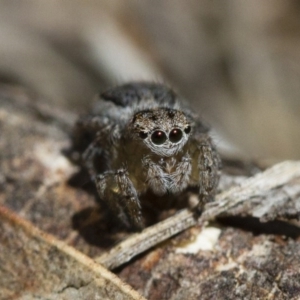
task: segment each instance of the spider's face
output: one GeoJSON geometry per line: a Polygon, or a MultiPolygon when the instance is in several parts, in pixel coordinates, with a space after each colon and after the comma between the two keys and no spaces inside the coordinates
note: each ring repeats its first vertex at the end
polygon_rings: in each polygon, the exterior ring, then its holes
{"type": "Polygon", "coordinates": [[[131,124],[135,133],[135,139],[137,139],[144,143],[151,151],[158,155],[168,157],[177,153],[181,150],[188,140],[191,132],[191,122],[183,112],[178,110],[167,108],[158,108],[150,110],[146,110],[136,113],[132,119],[131,124]]]}

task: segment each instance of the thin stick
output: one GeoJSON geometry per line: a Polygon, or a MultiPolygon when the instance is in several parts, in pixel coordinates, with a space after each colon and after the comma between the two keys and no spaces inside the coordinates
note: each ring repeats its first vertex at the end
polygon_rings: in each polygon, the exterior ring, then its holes
{"type": "Polygon", "coordinates": [[[113,269],[127,262],[137,255],[143,252],[164,241],[182,231],[197,224],[198,221],[195,218],[192,212],[186,209],[173,216],[163,221],[156,224],[145,229],[140,233],[134,234],[129,237],[125,240],[114,247],[108,252],[102,255],[95,259],[99,263],[103,265],[109,269],[113,269]]]}

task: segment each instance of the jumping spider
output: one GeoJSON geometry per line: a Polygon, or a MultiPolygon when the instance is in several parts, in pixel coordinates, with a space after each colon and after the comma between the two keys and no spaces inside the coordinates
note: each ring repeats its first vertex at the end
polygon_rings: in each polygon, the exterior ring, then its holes
{"type": "Polygon", "coordinates": [[[161,84],[142,82],[133,82],[109,90],[101,94],[97,105],[92,114],[82,118],[78,122],[75,131],[78,137],[87,134],[91,137],[92,141],[83,153],[83,161],[96,185],[99,196],[126,225],[130,225],[139,230],[143,228],[143,222],[139,195],[150,189],[155,195],[162,195],[168,193],[178,193],[190,186],[199,187],[199,208],[212,199],[218,183],[220,171],[220,159],[208,133],[208,128],[188,109],[181,103],[179,98],[172,90],[161,84]],[[105,159],[105,170],[102,174],[98,174],[94,164],[96,155],[105,159]]]}

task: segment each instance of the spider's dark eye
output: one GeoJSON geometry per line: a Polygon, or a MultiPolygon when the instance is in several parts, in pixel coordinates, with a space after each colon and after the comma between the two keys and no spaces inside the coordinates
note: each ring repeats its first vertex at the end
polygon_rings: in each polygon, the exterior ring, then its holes
{"type": "Polygon", "coordinates": [[[186,134],[189,134],[191,130],[191,127],[189,126],[187,126],[184,130],[186,134]]]}
{"type": "Polygon", "coordinates": [[[140,138],[144,139],[147,138],[148,134],[145,132],[142,131],[140,132],[139,133],[140,138]]]}
{"type": "Polygon", "coordinates": [[[154,144],[159,145],[163,144],[167,139],[167,138],[166,134],[162,131],[156,131],[151,135],[151,139],[154,144]]]}
{"type": "Polygon", "coordinates": [[[183,134],[181,130],[180,129],[176,129],[176,128],[172,130],[169,135],[169,138],[172,143],[176,143],[180,141],[182,138],[183,134]]]}

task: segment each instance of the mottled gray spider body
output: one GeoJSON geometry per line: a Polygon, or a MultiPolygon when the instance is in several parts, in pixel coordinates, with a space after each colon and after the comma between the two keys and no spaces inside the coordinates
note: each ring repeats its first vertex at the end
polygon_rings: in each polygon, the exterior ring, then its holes
{"type": "Polygon", "coordinates": [[[158,195],[180,192],[189,186],[199,187],[199,207],[211,200],[215,192],[219,178],[220,168],[220,159],[208,134],[208,128],[197,119],[192,112],[183,106],[178,97],[172,90],[160,84],[141,82],[134,82],[111,89],[101,95],[92,115],[82,118],[77,125],[77,132],[86,132],[92,136],[93,141],[83,153],[83,160],[96,184],[99,195],[102,200],[107,202],[112,211],[116,213],[124,224],[131,225],[137,229],[143,228],[143,224],[139,195],[149,190],[158,195]],[[94,165],[94,158],[97,153],[106,159],[106,171],[98,175],[94,165]]]}

